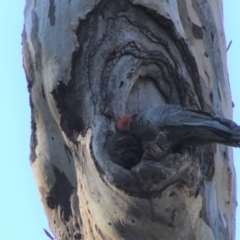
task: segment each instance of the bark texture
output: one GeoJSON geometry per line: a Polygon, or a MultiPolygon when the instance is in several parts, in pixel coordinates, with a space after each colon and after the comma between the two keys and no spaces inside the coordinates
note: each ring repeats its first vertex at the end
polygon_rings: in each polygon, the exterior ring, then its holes
{"type": "Polygon", "coordinates": [[[226,63],[226,49],[222,21],[222,2],[206,0],[175,0],[171,1],[151,0],[64,0],[34,1],[26,0],[25,23],[23,34],[23,44],[24,66],[29,87],[32,114],[31,163],[51,229],[57,239],[137,239],[141,240],[174,239],[216,239],[220,240],[234,239],[235,229],[235,176],[231,149],[221,145],[208,146],[193,152],[186,150],[165,155],[157,162],[151,149],[158,143],[164,143],[160,136],[154,141],[145,153],[135,136],[115,130],[115,121],[122,113],[137,113],[160,103],[171,103],[194,109],[199,109],[231,118],[232,109],[226,63]]]}

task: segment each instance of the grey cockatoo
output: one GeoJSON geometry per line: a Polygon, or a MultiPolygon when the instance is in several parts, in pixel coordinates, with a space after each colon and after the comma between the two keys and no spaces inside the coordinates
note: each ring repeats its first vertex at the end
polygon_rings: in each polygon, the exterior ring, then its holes
{"type": "Polygon", "coordinates": [[[161,132],[166,135],[167,141],[172,143],[173,146],[185,144],[196,147],[214,142],[236,147],[240,147],[240,127],[232,121],[218,116],[212,115],[206,112],[187,109],[174,105],[163,104],[149,109],[139,114],[127,114],[123,115],[117,120],[116,125],[119,130],[128,132],[142,138],[154,140],[160,131],[161,132]]]}

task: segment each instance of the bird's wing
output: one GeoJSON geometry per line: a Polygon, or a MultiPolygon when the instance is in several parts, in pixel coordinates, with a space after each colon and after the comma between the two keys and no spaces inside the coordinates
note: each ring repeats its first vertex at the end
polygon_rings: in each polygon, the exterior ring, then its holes
{"type": "Polygon", "coordinates": [[[180,126],[205,127],[210,129],[214,129],[226,132],[229,132],[229,127],[221,123],[221,122],[217,120],[219,119],[214,117],[210,114],[205,112],[198,111],[185,109],[177,106],[171,105],[161,105],[150,109],[146,111],[146,117],[148,121],[152,124],[157,127],[162,127],[171,126],[175,127],[180,126]]]}

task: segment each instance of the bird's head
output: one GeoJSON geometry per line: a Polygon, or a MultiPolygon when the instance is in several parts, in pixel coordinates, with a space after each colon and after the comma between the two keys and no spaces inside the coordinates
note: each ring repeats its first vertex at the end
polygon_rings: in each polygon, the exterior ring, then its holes
{"type": "Polygon", "coordinates": [[[130,132],[130,125],[132,114],[125,114],[121,116],[120,116],[116,122],[116,125],[117,129],[121,130],[122,131],[126,131],[130,132]]]}

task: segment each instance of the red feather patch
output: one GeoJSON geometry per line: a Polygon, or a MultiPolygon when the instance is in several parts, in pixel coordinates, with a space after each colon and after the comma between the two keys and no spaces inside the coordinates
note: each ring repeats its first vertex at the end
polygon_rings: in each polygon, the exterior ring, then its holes
{"type": "Polygon", "coordinates": [[[122,131],[129,131],[130,125],[130,120],[132,116],[131,114],[125,114],[123,115],[117,120],[116,125],[117,128],[122,131]]]}

